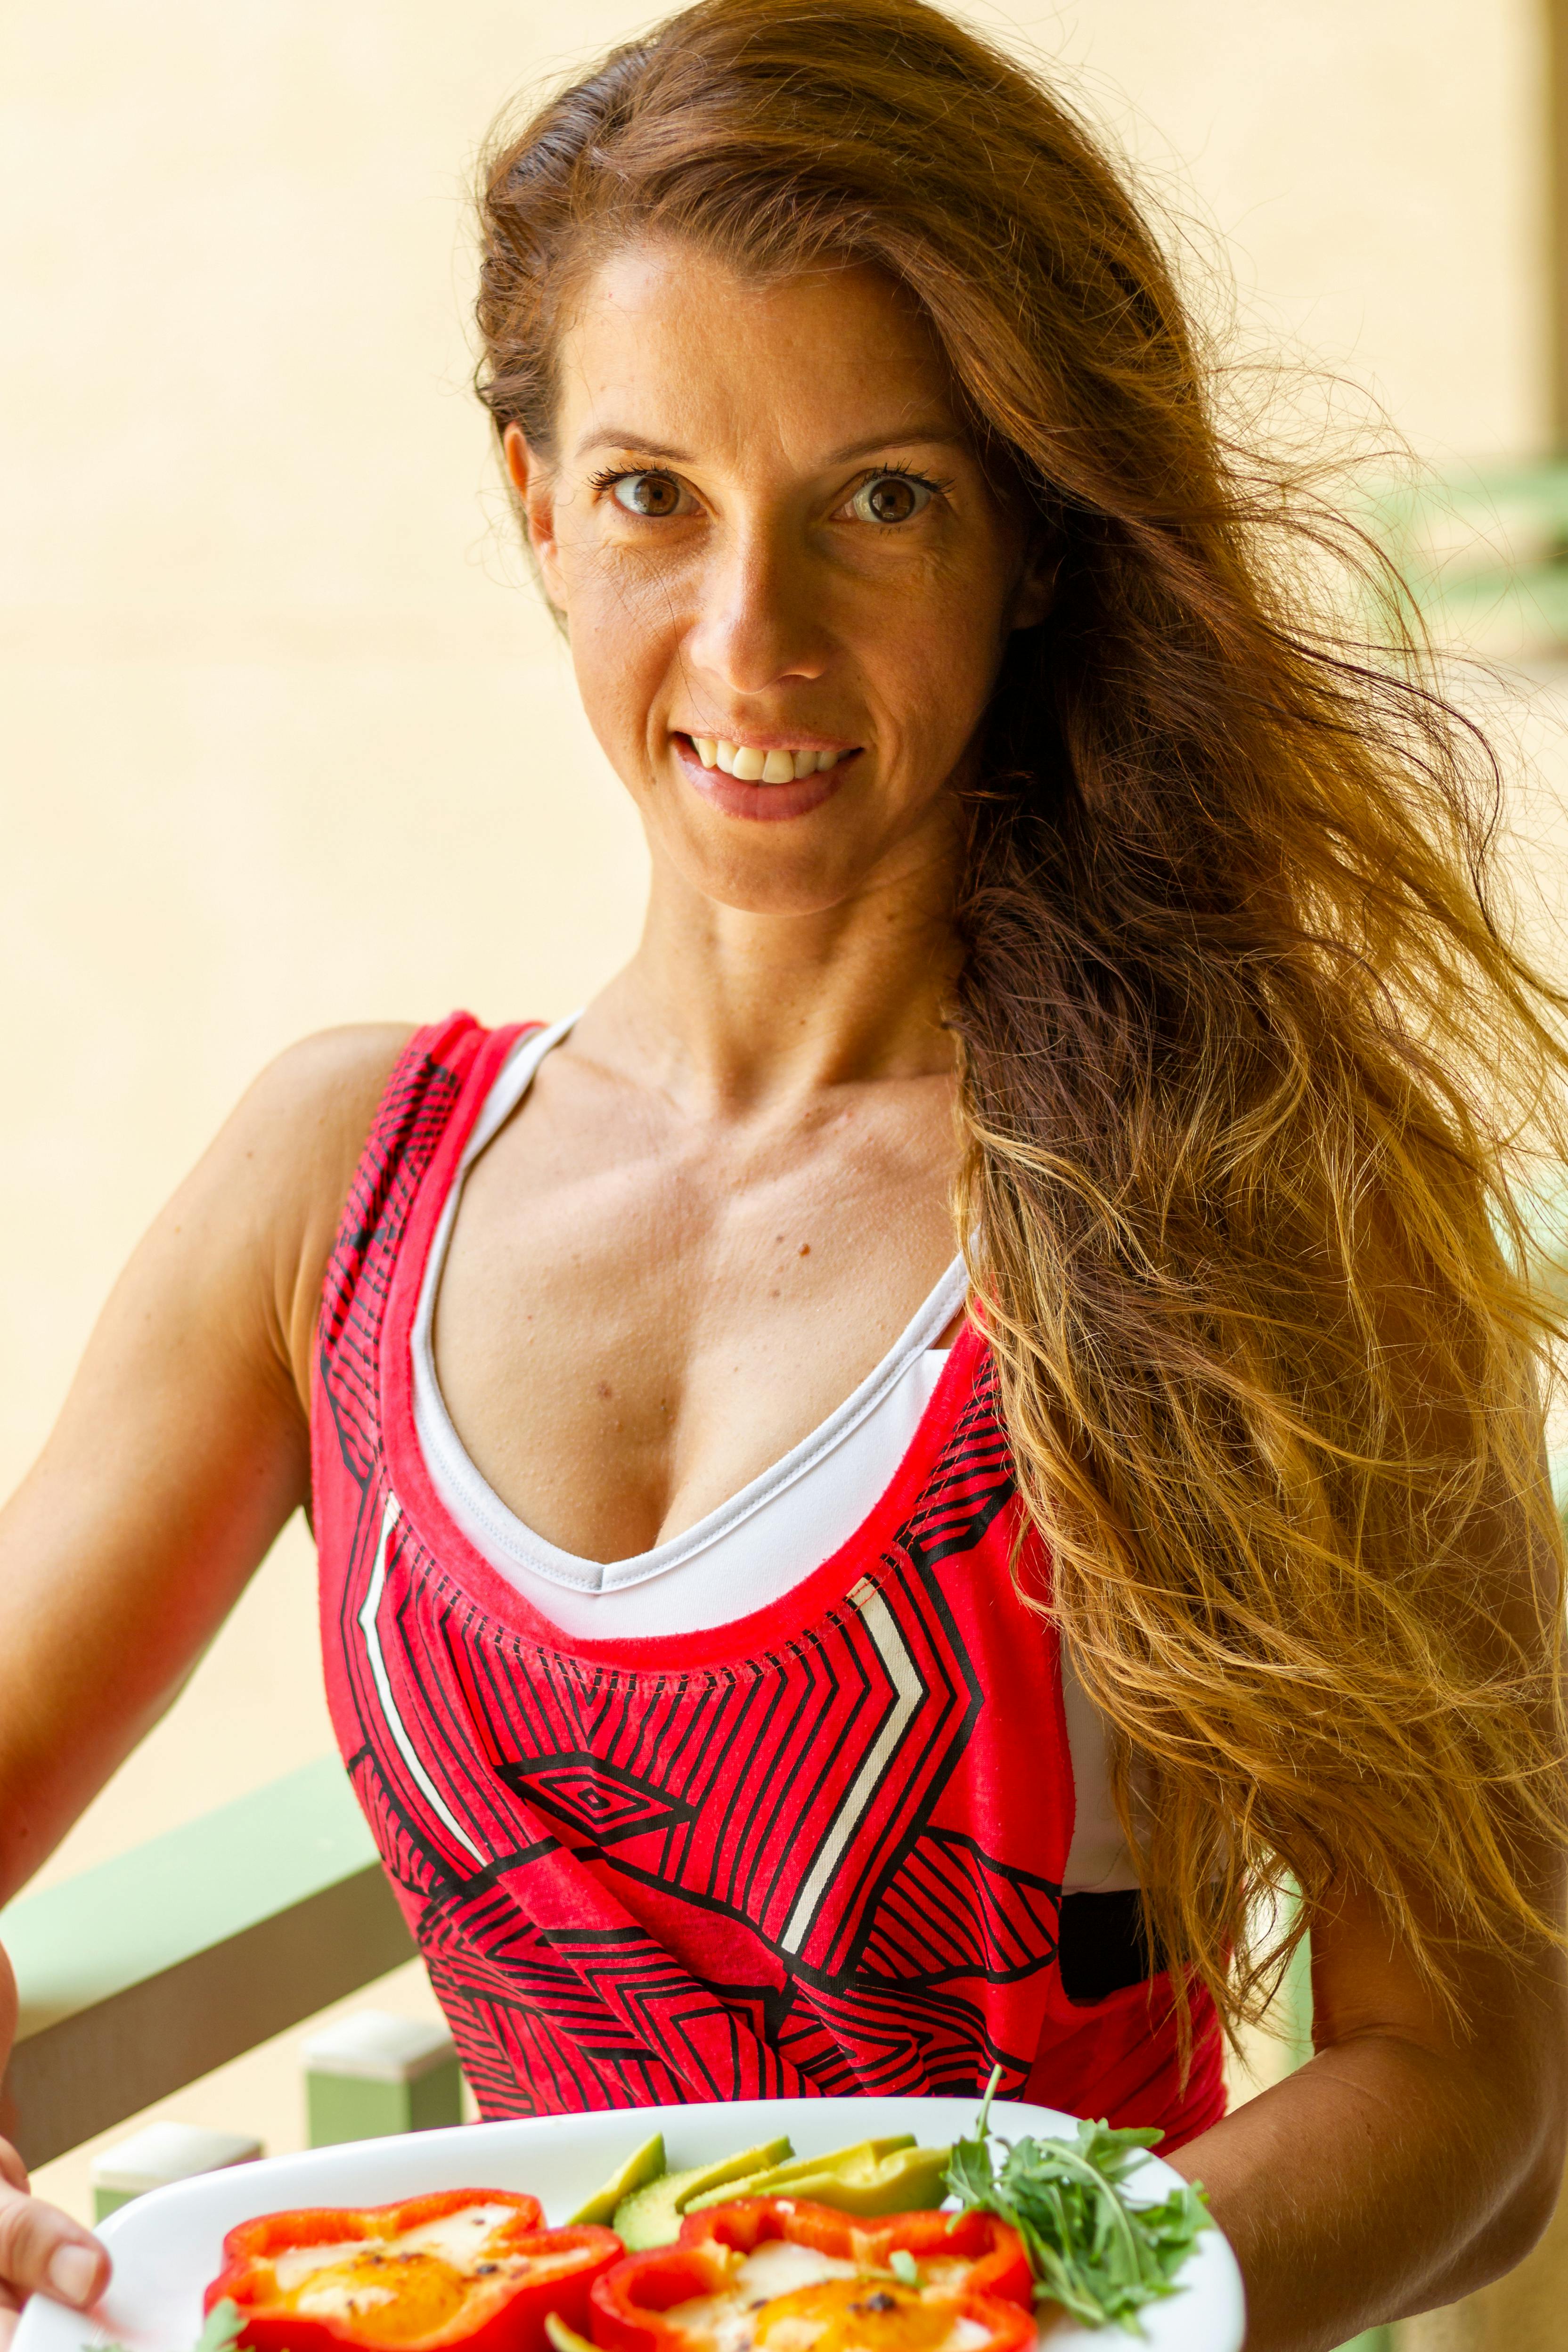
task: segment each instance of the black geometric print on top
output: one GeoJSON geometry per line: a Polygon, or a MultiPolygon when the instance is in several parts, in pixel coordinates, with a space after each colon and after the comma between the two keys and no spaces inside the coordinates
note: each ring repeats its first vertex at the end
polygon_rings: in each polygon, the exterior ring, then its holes
{"type": "Polygon", "coordinates": [[[995,2065],[1003,2067],[1003,2088],[1013,2096],[1028,2075],[1030,2057],[997,2049],[986,2032],[983,2017],[973,2002],[900,1985],[870,1985],[863,1979],[803,1993],[779,2038],[780,2052],[808,2075],[823,2095],[905,2095],[916,2081],[925,2095],[961,2095],[984,2084],[995,2065]]]}
{"type": "Polygon", "coordinates": [[[886,1980],[930,1985],[976,1973],[976,1957],[986,1980],[997,1983],[1028,1975],[1039,1965],[1041,1952],[1055,1952],[1060,1888],[1032,1874],[998,1864],[963,1833],[926,1829],[912,1842],[885,1895],[858,1958],[866,1975],[886,1980]]]}
{"type": "Polygon", "coordinates": [[[454,1073],[422,1054],[406,1056],[384,1100],[373,1136],[355,1175],[325,1277],[318,1341],[323,1372],[322,1390],[332,1416],[345,1465],[369,1494],[380,1451],[379,1345],[391,1274],[419,1184],[460,1094],[460,1082],[454,1073]]]}
{"type": "Polygon", "coordinates": [[[643,1780],[584,1750],[575,1754],[515,1763],[500,1768],[499,1777],[523,1797],[601,1847],[625,1839],[688,1825],[695,1819],[694,1808],[643,1780]]]}
{"type": "Polygon", "coordinates": [[[630,1674],[526,1642],[475,1606],[427,1550],[389,1496],[382,1466],[379,1349],[394,1265],[420,1180],[462,1088],[456,1074],[415,1057],[389,1097],[334,1255],[321,1328],[321,1382],[360,1499],[353,1551],[331,1612],[358,1729],[354,1781],[405,1903],[484,2113],[492,2115],[701,2098],[976,2089],[998,2062],[1013,2092],[1026,2080],[1033,2052],[998,2049],[978,1989],[1020,1982],[1051,1967],[1058,1889],[932,1819],[971,1739],[983,1694],[942,1591],[942,1564],[979,1546],[1015,1491],[989,1367],[976,1382],[902,1528],[850,1599],[778,1650],[693,1674],[630,1674]],[[689,1945],[680,1919],[708,1923],[689,1945]]]}
{"type": "MultiPolygon", "coordinates": [[[[468,1978],[480,1951],[500,1963],[509,2014],[530,2011],[532,2056],[557,2087],[588,2093],[658,2052],[694,2096],[777,2095],[789,2089],[774,2056],[819,2089],[973,2088],[1000,2058],[1014,2089],[1027,2074],[1026,2054],[997,2052],[973,2000],[929,1998],[942,1980],[1027,1975],[1055,1953],[1054,1888],[992,1861],[973,1841],[909,1832],[910,1782],[923,1780],[922,1821],[957,1763],[977,1700],[934,1579],[910,1557],[933,1536],[946,1554],[963,1522],[950,1495],[926,1496],[916,1542],[892,1548],[878,1589],[771,1661],[646,1685],[630,1709],[626,1676],[542,1652],[484,1675],[485,1650],[461,1644],[493,1696],[504,1689],[513,1705],[487,1719],[488,1749],[527,1719],[534,1754],[495,1759],[496,1778],[598,1855],[612,1874],[743,1923],[782,1964],[780,1987],[700,1986],[649,1936],[595,1948],[533,1933],[481,1872],[455,1884],[445,1856],[425,1882],[432,1903],[421,1940],[443,1952],[447,1979],[468,1978]],[[949,1914],[958,1878],[978,1892],[968,1944],[949,1914]],[[881,1738],[885,1748],[873,1781],[836,1767],[846,1745],[863,1761],[881,1738]],[[655,1760],[641,1774],[616,1765],[617,1731],[655,1760]],[[595,1754],[582,1735],[590,1727],[613,1752],[595,1754]],[[900,1595],[895,1624],[884,1599],[891,1582],[900,1595]],[[816,1833],[799,1833],[814,1810],[816,1833]],[[879,1639],[865,1633],[880,1612],[879,1639]]],[[[403,1841],[403,1863],[436,1860],[428,1832],[403,1841]]],[[[967,1464],[967,1485],[988,1517],[994,1492],[967,1464]]]]}
{"type": "Polygon", "coordinates": [[[982,1698],[934,1578],[893,1555],[879,1586],[780,1652],[721,1669],[667,1677],[633,1678],[518,1642],[461,1645],[468,1705],[497,1779],[593,1836],[615,1875],[744,1924],[795,1967],[832,1982],[842,1973],[879,1884],[894,1872],[912,1821],[928,1815],[961,1756],[982,1698]],[[602,1822],[583,1809],[583,1775],[603,1775],[602,1822]]]}

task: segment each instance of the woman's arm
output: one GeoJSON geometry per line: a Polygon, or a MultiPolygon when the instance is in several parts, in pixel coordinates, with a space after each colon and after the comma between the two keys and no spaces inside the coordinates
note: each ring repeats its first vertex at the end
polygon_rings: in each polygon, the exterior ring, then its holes
{"type": "Polygon", "coordinates": [[[11,1896],[169,1704],[289,1514],[306,1499],[309,1475],[308,1374],[310,1325],[336,1221],[383,1083],[405,1032],[339,1032],[292,1049],[259,1078],[134,1254],[110,1297],[45,1453],[0,1517],[0,1903],[11,1896]]]}
{"type": "Polygon", "coordinates": [[[1172,2158],[1184,2176],[1202,2180],[1242,2266],[1248,2297],[1247,2352],[1329,2352],[1364,2327],[1456,2300],[1507,2270],[1528,2252],[1550,2218],[1562,2187],[1568,2124],[1568,1997],[1561,1955],[1541,1948],[1513,1970],[1490,1958],[1465,1969],[1461,1996],[1471,2031],[1458,2027],[1397,1948],[1372,1902],[1346,1895],[1332,1914],[1311,1920],[1314,2057],[1294,2075],[1248,2103],[1172,2158]]]}
{"type": "MultiPolygon", "coordinates": [[[[342,1205],[386,1077],[409,1033],[401,1027],[334,1032],[292,1049],[262,1076],[136,1251],[110,1299],[45,1453],[0,1517],[0,1902],[15,1894],[173,1699],[285,1521],[309,1495],[309,1364],[316,1305],[342,1205]]],[[[0,2142],[0,2344],[20,2296],[45,2283],[48,2261],[65,2246],[80,2252],[72,2302],[100,2293],[108,2263],[87,2231],[17,2191],[26,2179],[14,2152],[0,2142]]],[[[14,1994],[0,1954],[0,2062],[14,2032],[14,1994]]]]}

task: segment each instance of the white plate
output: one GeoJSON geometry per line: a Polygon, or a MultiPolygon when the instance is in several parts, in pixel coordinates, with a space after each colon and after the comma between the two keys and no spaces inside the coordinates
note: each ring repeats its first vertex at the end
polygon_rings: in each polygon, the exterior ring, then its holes
{"type": "MultiPolygon", "coordinates": [[[[800,2155],[821,2153],[866,2138],[911,2130],[924,2145],[950,2143],[972,2128],[978,2104],[972,2098],[826,2098],[644,2108],[493,2123],[351,2143],[236,2167],[150,2192],[120,2210],[100,2227],[116,2265],[110,2290],[90,2320],[37,2295],[26,2305],[14,2352],[69,2352],[117,2341],[134,2352],[190,2352],[201,2325],[203,2291],[220,2268],[223,2237],[236,2223],[261,2213],[317,2206],[368,2206],[447,2188],[498,2188],[537,2194],[552,2224],[564,2221],[654,2129],[662,2129],[672,2168],[700,2164],[787,2132],[800,2155]]],[[[1202,2232],[1178,2292],[1143,2313],[1142,2352],[1238,2352],[1244,2330],[1243,2290],[1234,2256],[1216,2228],[1202,2232]]],[[[993,2110],[994,2128],[1004,2138],[1071,2132],[1072,2118],[1041,2106],[998,2102],[993,2110]]],[[[1149,2157],[1129,2184],[1155,2200],[1178,2182],[1171,2168],[1149,2157]]],[[[1073,2325],[1050,2335],[1049,2346],[1096,2343],[1105,2351],[1131,2340],[1118,2331],[1085,2331],[1073,2325]]]]}

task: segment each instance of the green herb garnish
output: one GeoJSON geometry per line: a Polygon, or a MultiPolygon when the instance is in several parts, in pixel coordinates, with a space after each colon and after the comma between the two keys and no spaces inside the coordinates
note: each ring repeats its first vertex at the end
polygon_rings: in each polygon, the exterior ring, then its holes
{"type": "Polygon", "coordinates": [[[889,2258],[890,2272],[900,2283],[914,2289],[920,2285],[920,2274],[912,2254],[907,2249],[899,2249],[892,2252],[889,2258]]]}
{"type": "Polygon", "coordinates": [[[244,2317],[238,2306],[229,2298],[219,2300],[206,2315],[193,2352],[234,2352],[244,2326],[244,2317]]]}
{"type": "Polygon", "coordinates": [[[1114,2322],[1140,2334],[1136,2315],[1145,2304],[1173,2292],[1175,2278],[1202,2229],[1213,2225],[1201,2187],[1184,2184],[1158,2204],[1133,2204],[1125,2195],[1122,2181],[1142,2153],[1161,2139],[1159,2132],[1081,2122],[1073,2140],[1026,2137],[1009,2145],[991,2134],[988,2118],[1001,2073],[997,2067],[988,2085],[973,2136],[956,2144],[945,2180],[964,2209],[990,2210],[1019,2231],[1035,2273],[1037,2300],[1057,2302],[1082,2324],[1096,2327],[1114,2322]]]}

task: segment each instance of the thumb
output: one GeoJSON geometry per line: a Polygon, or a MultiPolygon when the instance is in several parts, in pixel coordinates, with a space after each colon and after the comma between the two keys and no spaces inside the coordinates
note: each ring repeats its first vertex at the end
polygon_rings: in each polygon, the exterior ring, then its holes
{"type": "Polygon", "coordinates": [[[7,2187],[0,2189],[0,2281],[20,2297],[39,2290],[58,2301],[80,2310],[96,2302],[108,2284],[111,2263],[105,2249],[89,2231],[64,2213],[42,2200],[7,2187]]]}

